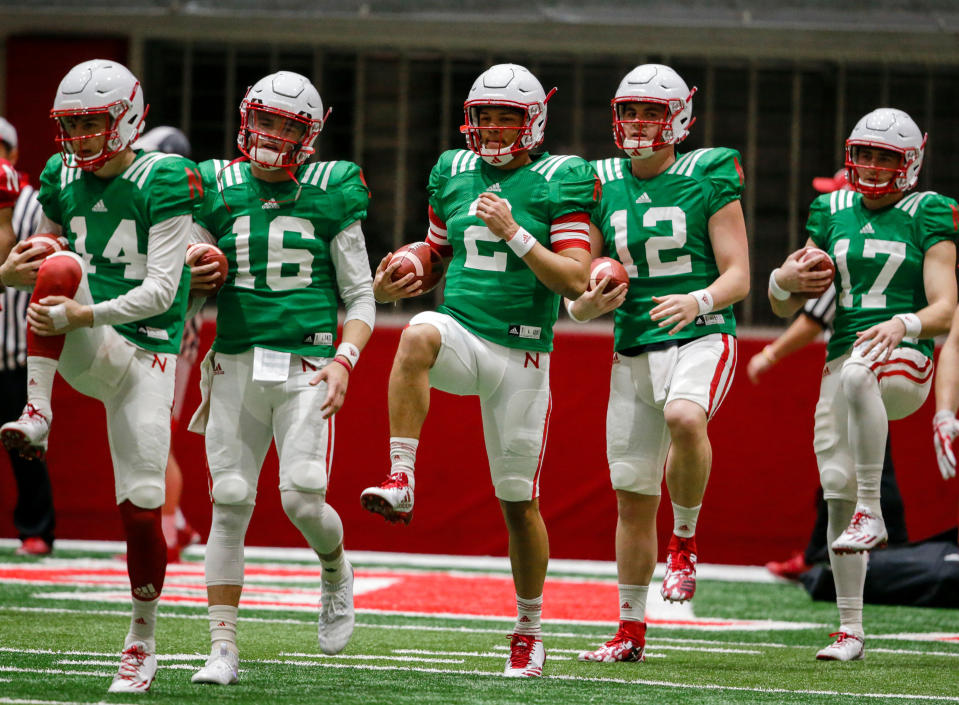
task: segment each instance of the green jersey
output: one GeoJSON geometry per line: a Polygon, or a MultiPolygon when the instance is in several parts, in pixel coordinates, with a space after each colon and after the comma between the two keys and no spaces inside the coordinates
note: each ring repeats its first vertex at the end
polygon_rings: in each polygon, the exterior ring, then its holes
{"type": "MultiPolygon", "coordinates": [[[[856,341],[856,333],[887,320],[897,313],[913,313],[927,306],[923,274],[924,257],[927,250],[938,242],[954,241],[959,220],[956,201],[933,192],[923,192],[907,195],[894,205],[878,210],[866,209],[860,193],[843,190],[821,195],[811,205],[807,228],[809,237],[816,246],[830,254],[836,265],[836,311],[833,334],[827,345],[827,361],[845,354],[856,341]]],[[[934,341],[905,338],[901,345],[917,349],[931,358],[934,341]]]]}
{"type": "Polygon", "coordinates": [[[738,151],[725,148],[704,148],[678,156],[674,164],[653,178],[641,181],[632,174],[629,158],[604,159],[593,163],[602,183],[602,199],[593,214],[593,222],[603,235],[605,251],[624,265],[630,280],[625,302],[614,312],[615,350],[620,351],[670,341],[682,341],[718,332],[735,334],[735,321],[731,306],[701,316],[673,336],[651,319],[649,313],[656,305],[651,297],[687,293],[707,287],[720,275],[709,236],[708,223],[712,215],[731,202],[740,199],[743,189],[743,173],[738,151]]]}
{"type": "Polygon", "coordinates": [[[476,335],[503,346],[534,351],[552,350],[552,330],[558,314],[559,296],[546,287],[504,241],[493,234],[476,214],[477,199],[483,192],[491,192],[509,202],[513,219],[541,244],[556,251],[570,245],[588,248],[586,222],[574,223],[578,213],[588,217],[598,197],[598,182],[588,163],[578,156],[534,155],[532,163],[513,170],[504,170],[488,165],[473,152],[465,150],[451,150],[442,154],[431,173],[428,187],[430,206],[443,227],[452,256],[447,270],[443,304],[438,310],[451,316],[476,335]]]}
{"type": "Polygon", "coordinates": [[[217,297],[217,330],[213,350],[229,354],[237,354],[255,346],[308,356],[333,357],[337,328],[338,290],[331,249],[334,238],[351,224],[366,217],[369,193],[358,165],[344,161],[318,162],[300,166],[296,172],[296,181],[268,182],[253,177],[249,161],[208,160],[199,165],[206,195],[194,212],[195,220],[215,237],[229,264],[229,274],[217,297]]]}
{"type": "MultiPolygon", "coordinates": [[[[91,295],[95,303],[114,299],[141,285],[147,274],[147,257],[150,228],[172,217],[192,214],[193,199],[202,195],[195,163],[178,155],[138,150],[132,164],[120,175],[105,179],[80,169],[66,166],[58,153],[49,159],[41,175],[41,186],[38,197],[47,218],[61,225],[72,249],[84,259],[91,295]]],[[[189,274],[185,266],[178,291],[171,307],[165,312],[149,318],[114,326],[119,333],[139,347],[156,352],[178,354],[188,300],[189,274]]]]}

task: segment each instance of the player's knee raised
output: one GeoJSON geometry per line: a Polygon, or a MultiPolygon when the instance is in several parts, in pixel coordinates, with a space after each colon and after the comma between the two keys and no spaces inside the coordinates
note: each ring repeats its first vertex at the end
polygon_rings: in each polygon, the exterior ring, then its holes
{"type": "Polygon", "coordinates": [[[76,293],[82,279],[83,273],[82,259],[73,252],[59,252],[51,255],[42,263],[38,271],[36,290],[42,290],[44,295],[59,295],[71,297],[76,293]]]}
{"type": "Polygon", "coordinates": [[[851,399],[859,396],[878,384],[876,376],[863,360],[859,358],[852,358],[843,364],[840,374],[843,390],[847,398],[851,399]]]}

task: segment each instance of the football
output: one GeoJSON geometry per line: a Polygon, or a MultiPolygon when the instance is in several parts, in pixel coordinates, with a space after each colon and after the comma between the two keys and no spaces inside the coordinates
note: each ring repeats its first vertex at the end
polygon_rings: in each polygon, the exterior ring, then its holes
{"type": "Polygon", "coordinates": [[[43,252],[32,257],[29,261],[42,261],[55,252],[65,251],[69,249],[68,242],[64,237],[48,233],[37,233],[26,238],[25,242],[32,247],[39,246],[43,248],[43,252]]]}
{"type": "Polygon", "coordinates": [[[821,293],[800,293],[799,295],[809,299],[818,298],[833,281],[835,274],[835,264],[827,252],[815,247],[804,247],[800,252],[800,261],[804,262],[816,258],[820,260],[812,267],[811,271],[828,271],[829,275],[828,284],[821,293]]]}
{"type": "Polygon", "coordinates": [[[604,278],[608,276],[610,279],[602,293],[607,293],[622,284],[629,285],[629,278],[624,266],[620,262],[609,257],[601,257],[593,260],[590,273],[590,282],[589,286],[590,290],[595,289],[604,278]]]}
{"type": "Polygon", "coordinates": [[[444,273],[443,261],[439,254],[424,240],[399,247],[391,257],[389,265],[398,260],[400,264],[393,272],[391,276],[392,281],[396,282],[411,272],[415,275],[414,280],[418,280],[424,293],[430,291],[438,284],[444,273]]]}
{"type": "Polygon", "coordinates": [[[218,266],[217,270],[221,277],[215,282],[214,288],[205,295],[215,295],[223,285],[225,283],[229,268],[227,259],[223,252],[216,246],[208,243],[193,243],[188,246],[186,256],[188,263],[194,254],[200,249],[201,253],[193,264],[199,266],[216,263],[218,266]]]}

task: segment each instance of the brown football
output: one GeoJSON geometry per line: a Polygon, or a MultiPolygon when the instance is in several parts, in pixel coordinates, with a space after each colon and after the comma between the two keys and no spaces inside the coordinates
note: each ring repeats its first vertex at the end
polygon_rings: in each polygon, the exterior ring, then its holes
{"type": "Polygon", "coordinates": [[[818,258],[819,261],[812,267],[812,271],[828,271],[830,274],[827,287],[826,285],[821,292],[816,293],[812,292],[800,292],[799,295],[803,297],[812,299],[821,296],[833,281],[835,276],[835,264],[827,252],[815,247],[805,247],[800,250],[800,261],[807,261],[811,259],[818,258]]]}
{"type": "Polygon", "coordinates": [[[195,266],[200,266],[212,263],[217,263],[220,277],[215,284],[215,288],[206,295],[215,295],[223,285],[225,283],[229,268],[227,259],[223,252],[216,246],[208,243],[193,243],[188,246],[187,251],[187,260],[189,260],[194,252],[200,249],[202,252],[194,263],[195,266]]]}
{"type": "Polygon", "coordinates": [[[444,273],[443,261],[439,254],[425,241],[418,241],[398,248],[393,254],[389,264],[399,261],[399,265],[393,272],[391,276],[392,281],[398,281],[411,272],[414,276],[414,280],[418,280],[424,293],[431,290],[438,284],[444,273]]]}
{"type": "Polygon", "coordinates": [[[43,252],[32,257],[29,261],[42,261],[55,252],[65,251],[69,249],[68,242],[64,237],[49,233],[37,233],[26,238],[25,242],[32,247],[39,246],[43,248],[43,252]]]}
{"type": "Polygon", "coordinates": [[[629,278],[625,268],[620,262],[609,257],[600,257],[593,260],[590,273],[590,290],[596,288],[602,280],[608,276],[610,279],[602,293],[607,293],[621,284],[629,285],[629,278]]]}

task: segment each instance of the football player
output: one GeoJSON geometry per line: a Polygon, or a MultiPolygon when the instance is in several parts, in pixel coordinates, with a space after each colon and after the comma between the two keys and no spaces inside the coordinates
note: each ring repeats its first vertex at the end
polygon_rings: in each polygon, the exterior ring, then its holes
{"type": "Polygon", "coordinates": [[[334,415],[343,405],[351,373],[372,333],[375,310],[370,269],[361,224],[367,213],[369,194],[359,166],[345,161],[306,162],[315,154],[314,144],[326,120],[320,95],[306,76],[281,70],[256,81],[241,102],[238,145],[243,157],[235,161],[211,160],[200,163],[205,198],[194,214],[204,240],[216,244],[228,258],[230,272],[217,297],[217,329],[215,341],[201,368],[205,400],[190,428],[205,432],[213,504],[211,529],[205,557],[212,649],[208,661],[192,678],[194,683],[232,684],[238,679],[237,610],[244,580],[244,538],[254,507],[258,477],[271,441],[275,439],[279,462],[279,487],[284,511],[320,558],[322,576],[318,639],[322,652],[335,655],[347,645],[354,627],[353,571],[343,552],[343,528],[339,515],[325,500],[334,442],[334,415]],[[336,347],[338,300],[346,306],[342,336],[336,347]]]}
{"type": "MultiPolygon", "coordinates": [[[[587,287],[589,259],[588,218],[599,193],[598,182],[588,163],[579,157],[531,153],[544,139],[549,94],[525,67],[505,63],[488,68],[474,81],[465,104],[464,132],[469,150],[450,150],[441,155],[429,178],[428,243],[449,260],[442,306],[414,316],[402,334],[389,379],[390,475],[386,481],[361,493],[364,507],[392,521],[409,521],[413,511],[414,461],[421,429],[427,416],[431,386],[456,395],[477,395],[480,400],[484,435],[494,490],[506,521],[518,612],[504,674],[514,677],[541,676],[545,655],[541,637],[542,596],[548,557],[548,536],[538,507],[539,474],[550,409],[549,364],[560,295],[576,296],[587,287]]],[[[386,301],[414,294],[415,284],[405,278],[394,284],[389,276],[398,264],[382,260],[374,285],[377,300],[386,301]]]]}
{"type": "MultiPolygon", "coordinates": [[[[933,192],[907,193],[916,186],[927,139],[907,113],[897,109],[879,108],[865,115],[855,126],[845,144],[845,167],[852,190],[820,195],[812,204],[807,224],[808,244],[824,250],[835,262],[836,313],[816,410],[814,444],[828,513],[829,556],[836,588],[840,625],[835,642],[817,652],[817,659],[845,661],[862,659],[864,651],[862,604],[868,551],[886,544],[887,533],[880,506],[880,481],[889,420],[905,418],[917,410],[928,395],[933,375],[933,337],[948,331],[957,300],[954,241],[959,220],[956,202],[933,192]]],[[[810,259],[793,254],[769,276],[769,301],[777,315],[790,316],[807,300],[795,293],[815,288],[822,272],[811,271],[810,259]]]]}
{"type": "Polygon", "coordinates": [[[585,322],[614,309],[615,340],[607,418],[607,458],[618,505],[616,548],[621,620],[615,636],[596,650],[579,654],[584,661],[644,661],[646,600],[657,556],[656,518],[664,470],[674,518],[661,594],[666,600],[682,602],[693,598],[696,585],[696,528],[710,470],[712,453],[706,427],[729,391],[735,369],[737,346],[732,305],[745,297],[749,289],[748,249],[742,207],[743,173],[738,152],[727,148],[703,148],[679,155],[675,149],[692,126],[692,91],[671,67],[657,64],[638,65],[623,78],[612,101],[614,142],[627,156],[593,162],[603,184],[603,196],[593,215],[590,229],[594,256],[604,252],[621,261],[630,277],[629,286],[621,285],[604,294],[604,282],[566,306],[573,319],[585,322]]]}
{"type": "Polygon", "coordinates": [[[194,163],[179,156],[132,150],[147,110],[139,81],[123,66],[113,61],[93,60],[74,66],[60,82],[51,114],[58,124],[60,153],[51,157],[42,173],[39,197],[43,210],[40,231],[64,235],[71,250],[50,255],[37,270],[28,268],[35,251],[26,244],[17,245],[5,264],[4,279],[10,285],[34,288],[28,311],[28,402],[20,419],[0,428],[3,444],[31,457],[43,457],[52,418],[50,397],[56,371],[77,390],[104,403],[118,503],[127,543],[127,563],[133,595],[133,616],[110,692],[143,692],[150,688],[156,669],[155,627],[158,601],[165,575],[166,551],[161,528],[161,507],[164,501],[164,472],[169,445],[175,369],[189,287],[183,264],[188,235],[192,229],[192,201],[201,194],[194,163]]]}

